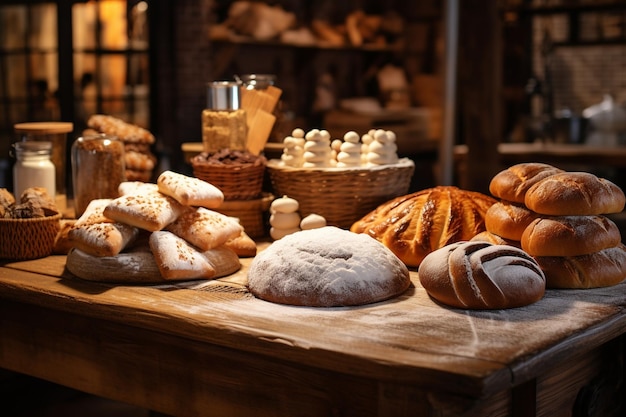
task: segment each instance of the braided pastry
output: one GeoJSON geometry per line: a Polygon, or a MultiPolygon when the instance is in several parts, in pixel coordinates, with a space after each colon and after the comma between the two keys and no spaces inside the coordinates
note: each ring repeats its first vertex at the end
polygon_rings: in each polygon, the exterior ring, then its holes
{"type": "Polygon", "coordinates": [[[501,309],[519,307],[531,304],[541,299],[545,293],[546,283],[545,276],[535,260],[521,249],[505,245],[494,245],[487,242],[456,242],[431,253],[424,259],[419,268],[418,273],[421,284],[432,298],[444,304],[454,307],[468,309],[501,309]]]}
{"type": "Polygon", "coordinates": [[[463,190],[453,186],[438,186],[397,198],[383,204],[352,225],[351,232],[365,233],[377,239],[390,249],[408,266],[418,267],[425,256],[431,252],[453,242],[468,240],[485,229],[484,217],[487,210],[497,201],[493,198],[477,192],[463,190]]]}

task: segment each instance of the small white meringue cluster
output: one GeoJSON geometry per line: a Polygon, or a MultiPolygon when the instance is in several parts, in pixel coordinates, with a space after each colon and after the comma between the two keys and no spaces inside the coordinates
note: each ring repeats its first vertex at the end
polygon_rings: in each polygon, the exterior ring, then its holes
{"type": "Polygon", "coordinates": [[[372,129],[361,137],[355,131],[350,131],[344,134],[343,139],[331,139],[329,132],[325,130],[313,129],[305,133],[303,129],[297,128],[288,136],[283,141],[284,146],[281,161],[283,165],[298,168],[354,167],[367,167],[391,164],[398,162],[396,136],[392,130],[372,129]]]}
{"type": "Polygon", "coordinates": [[[311,214],[303,218],[299,213],[299,202],[296,200],[287,196],[283,196],[274,200],[270,206],[270,235],[274,240],[278,240],[285,236],[301,230],[308,230],[326,226],[326,220],[323,216],[316,214],[311,214]]]}

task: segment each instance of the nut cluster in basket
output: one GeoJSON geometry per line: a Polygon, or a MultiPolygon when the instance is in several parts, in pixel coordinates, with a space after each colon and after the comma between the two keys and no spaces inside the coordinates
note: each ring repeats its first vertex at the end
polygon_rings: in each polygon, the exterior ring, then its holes
{"type": "Polygon", "coordinates": [[[34,187],[25,189],[18,202],[10,191],[4,188],[0,188],[0,218],[11,219],[18,219],[41,218],[55,215],[59,213],[54,200],[48,194],[45,188],[34,187]]]}
{"type": "Polygon", "coordinates": [[[53,199],[49,196],[44,188],[35,187],[26,189],[18,200],[6,189],[0,189],[0,258],[20,260],[40,258],[51,254],[56,236],[59,230],[61,215],[58,211],[53,199]]]}
{"type": "Polygon", "coordinates": [[[256,199],[261,195],[265,168],[267,161],[263,155],[255,155],[248,151],[223,149],[218,151],[209,153],[205,152],[197,155],[191,160],[194,176],[215,185],[223,192],[225,200],[249,200],[256,199]]]}

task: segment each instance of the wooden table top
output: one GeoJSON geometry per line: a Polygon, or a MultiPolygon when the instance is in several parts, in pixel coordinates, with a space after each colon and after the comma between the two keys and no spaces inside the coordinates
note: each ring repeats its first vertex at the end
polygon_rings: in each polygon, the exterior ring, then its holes
{"type": "Polygon", "coordinates": [[[544,298],[533,305],[510,310],[472,311],[447,308],[430,299],[420,284],[416,272],[411,271],[413,285],[405,294],[393,300],[359,307],[325,308],[310,308],[279,305],[256,299],[245,288],[248,259],[242,259],[243,267],[239,272],[223,279],[162,285],[112,285],[81,280],[65,271],[65,256],[51,256],[40,260],[0,263],[0,300],[29,304],[91,318],[110,321],[178,336],[198,342],[234,349],[249,355],[260,355],[351,375],[432,388],[471,396],[482,397],[525,382],[567,357],[588,351],[626,332],[626,282],[610,288],[586,290],[548,290],[544,298]]]}

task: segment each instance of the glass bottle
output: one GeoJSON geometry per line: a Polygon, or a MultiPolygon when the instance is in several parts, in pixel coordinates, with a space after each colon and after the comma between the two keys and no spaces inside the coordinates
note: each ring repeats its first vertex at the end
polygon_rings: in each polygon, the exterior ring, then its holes
{"type": "Polygon", "coordinates": [[[120,183],[125,181],[124,145],[115,135],[96,135],[79,137],[73,144],[71,150],[72,177],[73,183],[75,216],[78,217],[83,213],[90,202],[95,199],[114,198],[119,196],[118,190],[120,183]]]}
{"type": "Polygon", "coordinates": [[[18,200],[25,189],[33,187],[40,187],[45,188],[47,192],[51,197],[55,195],[55,166],[51,160],[52,150],[52,142],[26,141],[28,142],[16,142],[13,146],[16,162],[13,168],[14,184],[14,194],[18,200]]]}

